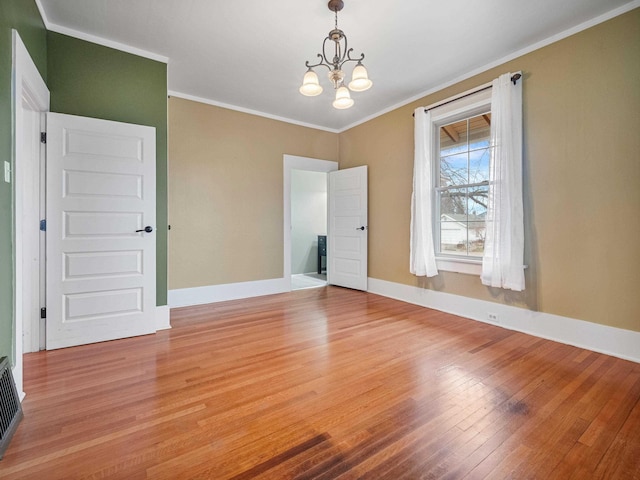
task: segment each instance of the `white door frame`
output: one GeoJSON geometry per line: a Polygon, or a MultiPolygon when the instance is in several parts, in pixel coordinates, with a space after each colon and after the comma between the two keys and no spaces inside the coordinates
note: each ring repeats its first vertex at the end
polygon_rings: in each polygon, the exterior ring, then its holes
{"type": "Polygon", "coordinates": [[[340,169],[339,168],[338,162],[284,154],[283,159],[283,169],[284,175],[283,184],[284,230],[283,234],[284,254],[284,278],[286,291],[291,291],[291,257],[292,253],[291,230],[291,170],[302,170],[326,173],[340,169]]]}
{"type": "MultiPolygon", "coordinates": [[[[41,157],[35,158],[29,156],[29,152],[24,151],[25,137],[35,132],[25,130],[23,101],[28,104],[31,111],[44,112],[49,111],[49,91],[28,52],[17,31],[12,29],[13,59],[13,96],[12,100],[14,116],[14,170],[13,174],[14,208],[15,261],[14,266],[14,303],[15,335],[14,339],[15,357],[14,376],[20,397],[24,398],[23,385],[23,330],[31,333],[26,343],[38,350],[40,342],[39,333],[39,319],[35,330],[30,318],[24,315],[22,303],[24,295],[23,274],[23,254],[22,245],[28,235],[41,236],[36,226],[26,226],[22,225],[24,173],[34,173],[34,168],[23,168],[30,163],[39,173],[41,157]],[[25,322],[29,322],[25,330],[25,322]]],[[[31,292],[32,298],[39,299],[40,292],[31,292]]],[[[40,155],[45,151],[41,147],[40,155]]]]}

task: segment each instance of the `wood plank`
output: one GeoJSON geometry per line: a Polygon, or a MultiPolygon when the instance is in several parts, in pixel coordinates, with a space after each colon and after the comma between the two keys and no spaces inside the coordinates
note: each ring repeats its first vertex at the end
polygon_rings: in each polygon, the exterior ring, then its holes
{"type": "Polygon", "coordinates": [[[25,417],[0,465],[0,479],[42,479],[93,478],[112,479],[247,478],[278,479],[525,478],[640,478],[640,368],[638,364],[366,293],[331,286],[283,294],[172,310],[172,329],[148,336],[25,355],[25,417]]]}
{"type": "Polygon", "coordinates": [[[458,133],[453,125],[446,125],[442,127],[442,128],[446,134],[454,143],[458,143],[460,139],[458,133]]]}

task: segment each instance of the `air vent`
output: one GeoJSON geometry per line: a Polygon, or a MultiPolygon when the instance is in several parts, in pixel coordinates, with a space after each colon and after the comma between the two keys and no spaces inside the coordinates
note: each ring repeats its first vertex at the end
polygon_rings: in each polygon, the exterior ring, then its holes
{"type": "Polygon", "coordinates": [[[22,408],[17,393],[10,364],[7,357],[2,357],[0,360],[0,458],[1,460],[16,429],[23,416],[22,408]]]}

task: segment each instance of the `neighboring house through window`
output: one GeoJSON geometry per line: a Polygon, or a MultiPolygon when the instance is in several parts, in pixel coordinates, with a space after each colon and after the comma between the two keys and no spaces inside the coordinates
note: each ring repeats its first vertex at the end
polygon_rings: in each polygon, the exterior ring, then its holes
{"type": "Polygon", "coordinates": [[[486,229],[485,221],[488,196],[490,152],[490,111],[439,127],[439,144],[436,168],[439,174],[435,175],[437,196],[436,207],[440,213],[435,217],[439,219],[439,232],[436,252],[440,254],[474,258],[482,257],[484,248],[484,240],[486,229]]]}
{"type": "Polygon", "coordinates": [[[484,90],[431,110],[430,143],[432,147],[434,192],[433,217],[434,244],[437,264],[439,269],[479,274],[484,250],[489,179],[489,170],[491,154],[490,137],[491,115],[491,90],[484,90]]]}

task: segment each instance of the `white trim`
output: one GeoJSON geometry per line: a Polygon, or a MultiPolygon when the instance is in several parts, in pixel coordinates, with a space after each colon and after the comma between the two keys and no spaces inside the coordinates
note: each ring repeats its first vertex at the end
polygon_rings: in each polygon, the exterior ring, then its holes
{"type": "Polygon", "coordinates": [[[17,374],[21,374],[20,375],[22,379],[22,364],[19,369],[17,364],[13,367],[12,368],[12,372],[18,396],[20,402],[22,402],[26,396],[26,394],[22,389],[22,381],[20,382],[20,386],[18,386],[17,374]]]}
{"type": "Polygon", "coordinates": [[[169,290],[168,295],[168,305],[172,308],[204,304],[282,293],[290,291],[290,278],[288,283],[285,278],[276,278],[265,280],[253,281],[229,284],[214,285],[199,287],[169,290]]]}
{"type": "Polygon", "coordinates": [[[40,0],[35,0],[41,17],[47,30],[83,40],[92,43],[115,49],[121,51],[164,63],[169,63],[169,57],[118,42],[63,26],[50,22],[46,14],[46,12],[40,0]]]}
{"type": "MultiPolygon", "coordinates": [[[[21,164],[24,160],[23,147],[23,116],[22,101],[23,97],[28,97],[32,106],[40,111],[49,111],[49,92],[18,32],[12,28],[12,83],[13,161],[13,196],[14,242],[14,293],[13,303],[15,331],[14,341],[15,361],[13,372],[17,390],[23,399],[23,327],[24,317],[22,305],[23,301],[23,284],[22,271],[23,255],[22,251],[23,239],[22,217],[23,213],[22,198],[22,187],[23,183],[21,164]]],[[[32,332],[32,338],[28,339],[31,344],[39,344],[39,338],[38,329],[32,332]]],[[[39,231],[34,229],[33,234],[40,236],[39,231]]]]}
{"type": "Polygon", "coordinates": [[[340,133],[340,130],[339,130],[299,121],[288,118],[275,115],[234,105],[221,102],[211,99],[196,96],[180,92],[169,90],[167,95],[170,97],[174,96],[180,98],[231,110],[249,114],[300,126],[333,133],[340,133]]]}
{"type": "Polygon", "coordinates": [[[436,257],[436,263],[438,270],[460,273],[480,276],[482,268],[482,260],[481,258],[477,261],[469,259],[460,259],[440,257],[436,257]]]}
{"type": "Polygon", "coordinates": [[[338,162],[284,154],[283,157],[283,248],[283,257],[284,261],[283,270],[284,279],[288,286],[287,291],[291,291],[291,276],[292,272],[291,261],[292,250],[291,239],[291,170],[302,170],[327,173],[338,170],[339,166],[338,162]]]}
{"type": "MultiPolygon", "coordinates": [[[[464,92],[439,102],[434,103],[433,106],[425,107],[425,110],[430,110],[432,118],[432,129],[431,134],[434,136],[438,135],[437,131],[437,127],[474,115],[491,108],[492,88],[481,88],[479,89],[474,89],[469,93],[464,92]]],[[[437,142],[432,142],[435,148],[437,142]]]]}
{"type": "MultiPolygon", "coordinates": [[[[476,98],[475,95],[490,90],[492,87],[492,82],[487,82],[487,83],[480,85],[460,93],[438,101],[424,107],[424,111],[435,110],[441,108],[448,104],[463,100],[468,97],[472,97],[476,98]]],[[[488,95],[491,97],[491,94],[488,95]]]]}
{"type": "Polygon", "coordinates": [[[155,321],[156,331],[170,329],[172,328],[170,322],[170,309],[168,305],[161,306],[156,306],[155,315],[155,321]]]}
{"type": "Polygon", "coordinates": [[[518,331],[539,337],[610,355],[640,363],[640,332],[632,331],[542,312],[537,312],[522,308],[481,300],[375,279],[369,277],[369,292],[452,314],[518,331]],[[489,321],[489,314],[493,315],[498,321],[489,321]]]}
{"type": "Polygon", "coordinates": [[[168,64],[169,58],[159,54],[134,47],[90,34],[55,24],[49,24],[48,30],[54,32],[62,34],[79,39],[92,43],[110,48],[163,63],[168,64]]]}
{"type": "Polygon", "coordinates": [[[636,8],[640,7],[640,0],[633,0],[633,1],[580,24],[521,49],[501,58],[456,77],[447,82],[441,84],[384,109],[366,117],[340,129],[337,133],[341,133],[397,109],[407,105],[427,96],[437,92],[498,66],[580,32],[628,12],[636,8]]]}
{"type": "MultiPolygon", "coordinates": [[[[439,188],[440,168],[440,155],[439,128],[443,125],[477,115],[491,109],[492,92],[489,83],[435,103],[424,108],[431,112],[431,122],[428,126],[431,138],[430,143],[433,147],[432,158],[438,160],[432,165],[433,171],[432,177],[434,184],[433,189],[439,188]]],[[[475,275],[480,276],[482,271],[482,257],[476,259],[468,257],[462,258],[447,257],[445,252],[441,251],[440,241],[442,224],[441,217],[448,214],[441,214],[438,193],[435,193],[433,208],[433,216],[434,222],[433,229],[436,263],[439,270],[475,275]]]]}
{"type": "MultiPolygon", "coordinates": [[[[341,133],[413,102],[419,99],[437,92],[490,69],[592,27],[630,11],[640,6],[640,0],[634,0],[624,5],[542,40],[455,78],[361,119],[342,128],[336,129],[312,124],[253,110],[179,92],[169,90],[169,95],[255,115],[297,125],[333,133],[341,133]]],[[[49,22],[40,0],[35,0],[46,28],[52,31],[70,36],[165,63],[170,62],[168,57],[127,45],[78,31],[49,22]]]]}
{"type": "MultiPolygon", "coordinates": [[[[296,288],[296,290],[302,290],[316,288],[320,288],[328,285],[327,281],[318,280],[318,283],[316,284],[296,288]]],[[[302,278],[307,276],[308,275],[316,275],[318,271],[314,271],[312,272],[308,272],[300,274],[292,274],[291,277],[292,281],[291,282],[293,285],[293,279],[296,278],[302,278]]]]}
{"type": "Polygon", "coordinates": [[[41,0],[35,0],[35,2],[39,11],[41,17],[43,21],[44,25],[46,29],[49,29],[51,24],[49,21],[43,6],[42,5],[41,0]]]}
{"type": "MultiPolygon", "coordinates": [[[[368,292],[490,324],[613,356],[640,363],[640,332],[627,330],[547,313],[533,311],[502,304],[385,281],[368,277],[368,292]],[[498,321],[489,321],[489,314],[493,315],[498,321]]],[[[173,290],[169,290],[169,306],[173,308],[232,300],[287,292],[285,279],[267,280],[173,290]]]]}

